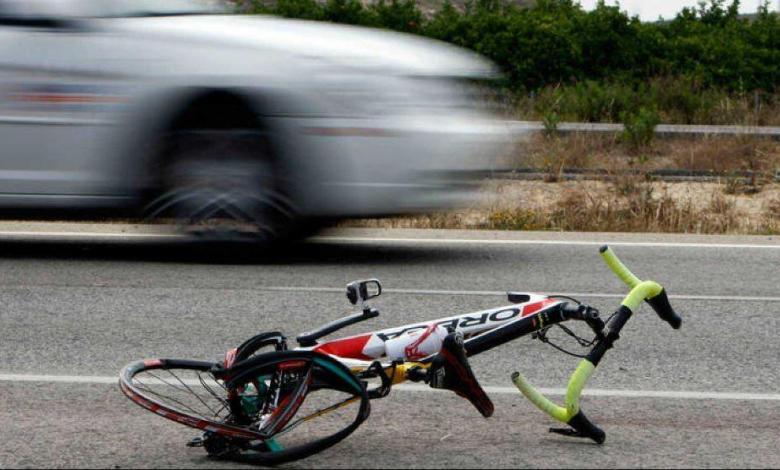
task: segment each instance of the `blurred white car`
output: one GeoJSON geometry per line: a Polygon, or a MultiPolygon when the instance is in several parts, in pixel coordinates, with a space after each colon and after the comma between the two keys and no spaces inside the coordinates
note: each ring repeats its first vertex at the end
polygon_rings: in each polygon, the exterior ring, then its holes
{"type": "Polygon", "coordinates": [[[472,81],[495,78],[494,65],[472,53],[421,38],[384,31],[268,17],[223,14],[214,3],[177,0],[0,0],[0,209],[140,209],[147,217],[174,218],[204,227],[255,232],[264,237],[279,237],[304,221],[398,214],[448,207],[469,197],[469,174],[491,167],[504,135],[473,93],[472,81]]]}

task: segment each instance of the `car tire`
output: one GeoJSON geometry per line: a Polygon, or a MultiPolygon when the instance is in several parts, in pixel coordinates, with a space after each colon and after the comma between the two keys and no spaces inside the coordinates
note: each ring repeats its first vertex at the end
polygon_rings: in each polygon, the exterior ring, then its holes
{"type": "Polygon", "coordinates": [[[173,222],[180,231],[206,241],[270,243],[283,239],[295,224],[295,212],[290,199],[284,190],[279,170],[267,138],[262,132],[253,130],[198,129],[173,132],[165,140],[165,157],[158,163],[155,177],[157,189],[144,210],[147,219],[160,222],[173,222]]]}

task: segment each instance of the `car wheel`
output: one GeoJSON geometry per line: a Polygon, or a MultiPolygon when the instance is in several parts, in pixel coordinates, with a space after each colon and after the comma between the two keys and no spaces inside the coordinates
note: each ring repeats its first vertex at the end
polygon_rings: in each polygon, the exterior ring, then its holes
{"type": "Polygon", "coordinates": [[[178,131],[166,139],[165,156],[159,164],[156,177],[158,190],[144,210],[147,218],[157,221],[172,221],[184,232],[209,241],[250,241],[260,243],[268,243],[281,239],[293,224],[295,217],[292,203],[283,190],[278,171],[266,138],[260,131],[218,130],[178,131]]]}

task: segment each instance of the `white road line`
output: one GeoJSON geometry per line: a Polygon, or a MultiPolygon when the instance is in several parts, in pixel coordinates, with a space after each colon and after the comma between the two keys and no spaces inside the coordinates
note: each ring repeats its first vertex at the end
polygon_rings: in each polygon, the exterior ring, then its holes
{"type": "MultiPolygon", "coordinates": [[[[505,296],[507,291],[459,290],[408,289],[396,288],[383,289],[383,292],[388,293],[418,295],[447,295],[470,296],[505,296]]],[[[725,296],[691,295],[679,294],[677,295],[669,295],[669,299],[678,300],[730,301],[743,302],[747,301],[766,302],[780,302],[780,297],[766,296],[725,296]]],[[[310,292],[343,293],[343,288],[324,287],[268,286],[254,288],[258,290],[285,292],[310,292]]],[[[620,299],[624,298],[626,294],[606,293],[597,293],[537,292],[546,295],[561,295],[576,298],[615,298],[620,299]]]]}
{"type": "MultiPolygon", "coordinates": [[[[399,294],[429,296],[461,296],[506,297],[507,291],[468,290],[446,290],[424,289],[387,288],[382,291],[388,294],[399,294]]],[[[256,291],[306,293],[328,293],[341,294],[345,292],[344,288],[334,287],[280,286],[252,286],[250,287],[198,287],[202,289],[215,289],[227,291],[256,291]]],[[[780,297],[772,296],[735,296],[670,294],[669,298],[673,300],[735,302],[780,302],[780,297]]],[[[7,284],[1,284],[0,289],[29,289],[74,288],[127,289],[146,288],[142,286],[119,286],[68,284],[70,285],[43,284],[34,286],[7,284]]],[[[533,292],[544,295],[556,295],[572,297],[576,299],[583,298],[608,299],[623,299],[626,294],[611,293],[545,292],[533,292]]],[[[186,287],[157,287],[154,289],[186,289],[186,287]]]]}
{"type": "MultiPolygon", "coordinates": [[[[759,401],[780,401],[780,393],[751,393],[729,392],[679,391],[594,389],[585,389],[584,396],[600,397],[670,399],[730,400],[759,401]]],[[[76,384],[112,385],[118,384],[118,376],[82,376],[62,375],[0,374],[0,382],[16,382],[20,383],[37,382],[76,384]]],[[[433,393],[443,392],[424,385],[410,384],[404,384],[394,387],[395,390],[410,392],[433,393]]],[[[487,386],[483,388],[488,393],[498,395],[519,395],[519,391],[515,387],[487,386]]],[[[538,388],[542,394],[560,396],[565,395],[566,390],[561,388],[538,388]]],[[[193,386],[200,382],[192,381],[193,386]]]]}
{"type": "Polygon", "coordinates": [[[113,377],[103,376],[83,376],[61,375],[9,374],[0,374],[0,382],[45,382],[58,383],[81,384],[118,384],[119,381],[118,376],[113,377]]]}
{"type": "Polygon", "coordinates": [[[602,246],[606,244],[613,246],[636,247],[692,248],[739,249],[769,249],[780,250],[780,244],[741,244],[697,243],[652,242],[609,241],[553,240],[538,240],[526,239],[522,240],[504,239],[463,239],[441,238],[416,238],[352,237],[321,236],[309,238],[313,241],[323,243],[358,243],[362,244],[387,243],[440,245],[466,245],[470,244],[485,245],[552,245],[575,246],[602,246]]]}
{"type": "MultiPolygon", "coordinates": [[[[313,242],[327,244],[374,244],[389,243],[439,245],[546,245],[569,246],[600,246],[607,244],[613,246],[636,247],[684,248],[741,249],[759,249],[780,250],[780,244],[744,244],[722,243],[664,242],[602,241],[511,239],[466,239],[444,238],[410,238],[316,236],[308,239],[313,242]]],[[[147,239],[186,240],[188,236],[174,233],[104,232],[40,231],[0,231],[0,239],[18,239],[22,238],[39,239],[73,239],[77,240],[102,239],[147,239]]]]}
{"type": "Polygon", "coordinates": [[[148,233],[130,232],[126,233],[120,232],[64,232],[24,231],[0,231],[0,238],[13,239],[25,238],[38,239],[60,239],[64,238],[73,239],[82,239],[86,240],[91,239],[187,239],[186,235],[166,233],[148,233]]]}
{"type": "MultiPolygon", "coordinates": [[[[604,389],[584,389],[583,396],[602,397],[636,398],[675,399],[726,400],[765,401],[780,401],[780,394],[766,393],[715,392],[685,391],[634,390],[604,389]]],[[[484,390],[490,394],[503,395],[520,393],[516,387],[484,386],[484,390]]],[[[400,390],[418,392],[424,392],[439,391],[423,385],[411,384],[402,384],[394,388],[400,390]]],[[[560,388],[538,388],[541,394],[561,396],[566,395],[566,389],[560,388]]]]}

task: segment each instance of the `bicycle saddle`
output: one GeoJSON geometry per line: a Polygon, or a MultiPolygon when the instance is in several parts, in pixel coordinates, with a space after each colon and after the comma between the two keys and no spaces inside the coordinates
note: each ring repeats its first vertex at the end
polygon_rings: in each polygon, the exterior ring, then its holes
{"type": "Polygon", "coordinates": [[[468,362],[461,333],[451,333],[444,339],[442,347],[433,360],[429,372],[429,385],[433,388],[450,390],[471,402],[484,417],[490,417],[494,411],[494,405],[478,382],[468,362]]]}

